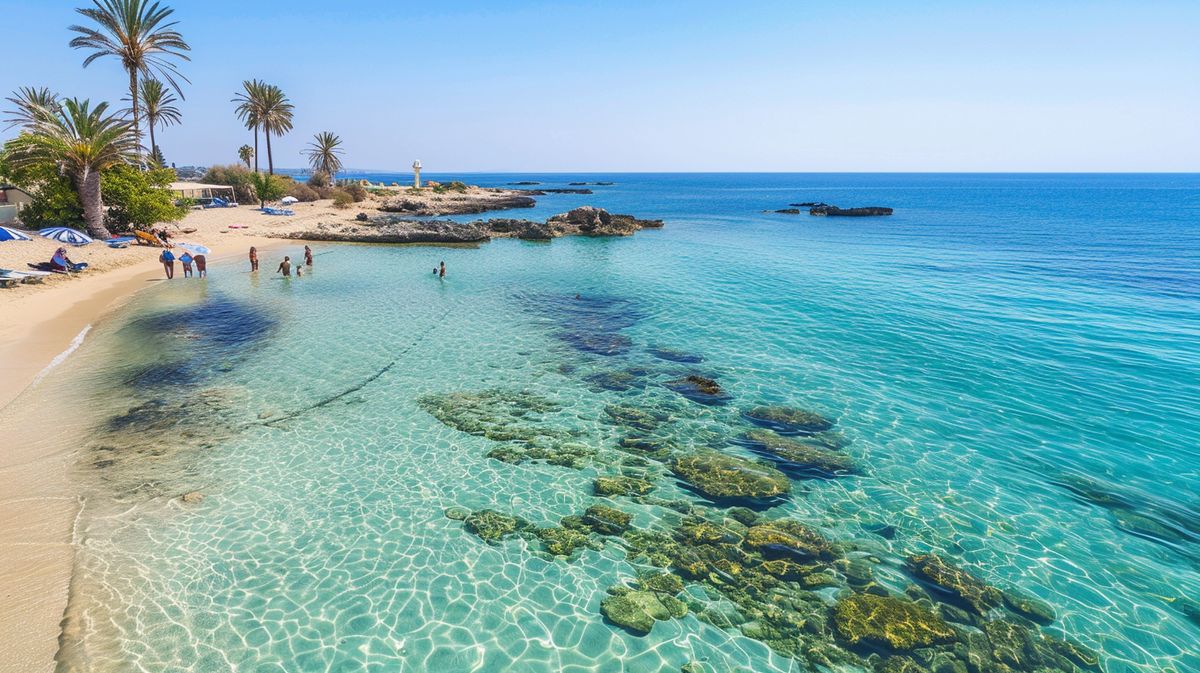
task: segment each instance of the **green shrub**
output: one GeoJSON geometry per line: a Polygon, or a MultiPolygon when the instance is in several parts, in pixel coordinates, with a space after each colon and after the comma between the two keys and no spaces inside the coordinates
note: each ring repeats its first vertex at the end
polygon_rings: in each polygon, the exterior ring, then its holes
{"type": "Polygon", "coordinates": [[[187,213],[186,209],[175,204],[175,198],[168,188],[177,176],[171,168],[154,168],[144,171],[128,165],[119,165],[105,171],[102,175],[102,199],[107,208],[105,219],[106,226],[113,231],[128,231],[132,229],[146,229],[158,223],[178,221],[187,213]]]}
{"type": "Polygon", "coordinates": [[[273,201],[281,198],[288,193],[290,186],[289,181],[285,180],[280,176],[261,173],[250,173],[250,182],[258,201],[263,205],[268,201],[273,201]]]}
{"type": "Polygon", "coordinates": [[[363,202],[367,197],[367,190],[360,182],[353,182],[343,187],[343,189],[352,197],[354,202],[363,202]]]}
{"type": "Polygon", "coordinates": [[[343,209],[348,208],[354,201],[353,196],[347,191],[340,189],[335,189],[333,195],[333,204],[336,208],[343,209]]]}
{"type": "Polygon", "coordinates": [[[237,165],[217,166],[210,167],[201,180],[204,183],[234,186],[235,198],[242,203],[251,203],[258,200],[252,182],[253,171],[237,163],[237,165]]]}
{"type": "Polygon", "coordinates": [[[310,177],[307,182],[308,186],[316,189],[329,187],[333,185],[330,176],[326,173],[322,171],[315,171],[310,177]]]}
{"type": "Polygon", "coordinates": [[[295,183],[289,191],[289,195],[297,199],[302,202],[312,202],[321,198],[319,192],[315,189],[307,184],[301,183],[295,183]]]}

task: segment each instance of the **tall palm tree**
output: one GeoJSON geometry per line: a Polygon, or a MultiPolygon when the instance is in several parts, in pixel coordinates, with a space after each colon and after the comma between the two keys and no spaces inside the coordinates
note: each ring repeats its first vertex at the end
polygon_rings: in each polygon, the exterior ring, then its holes
{"type": "Polygon", "coordinates": [[[183,98],[182,90],[176,78],[188,81],[178,70],[172,59],[191,60],[184,52],[190,51],[190,47],[175,28],[178,22],[167,20],[175,10],[147,0],[92,0],[94,7],[80,8],[75,11],[95,22],[96,27],[73,25],[68,29],[79,34],[68,43],[73,48],[92,50],[83,63],[84,68],[104,56],[114,56],[120,59],[129,76],[129,95],[132,102],[133,129],[139,160],[141,156],[139,82],[139,76],[164,80],[183,98]]]}
{"type": "Polygon", "coordinates": [[[59,106],[59,96],[46,87],[20,87],[6,100],[14,106],[8,113],[6,130],[19,126],[26,126],[36,121],[39,115],[43,114],[47,111],[56,111],[59,106]]]}
{"type": "Polygon", "coordinates": [[[264,91],[260,122],[263,129],[266,141],[268,157],[269,174],[273,175],[273,160],[271,144],[271,135],[281,136],[292,130],[294,106],[279,87],[274,85],[267,85],[264,91]]]}
{"type": "Polygon", "coordinates": [[[308,157],[310,165],[315,172],[321,172],[328,176],[331,181],[335,178],[337,172],[343,168],[340,156],[344,152],[340,148],[342,142],[339,136],[330,132],[322,132],[314,135],[314,140],[304,152],[308,157]]]}
{"type": "Polygon", "coordinates": [[[246,126],[254,132],[254,171],[258,173],[258,136],[261,124],[264,102],[268,85],[264,82],[256,79],[243,81],[243,91],[236,94],[232,101],[239,104],[235,109],[236,115],[246,126]]]}
{"type": "Polygon", "coordinates": [[[146,79],[141,81],[139,92],[141,106],[149,129],[151,155],[156,154],[158,148],[155,137],[155,127],[176,124],[181,121],[181,112],[174,104],[178,101],[170,91],[158,79],[146,79]]]}
{"type": "Polygon", "coordinates": [[[101,189],[101,172],[117,164],[130,162],[138,157],[138,144],[131,123],[118,114],[107,114],[108,104],[103,102],[92,108],[89,100],[63,99],[55,109],[44,108],[23,128],[23,132],[5,145],[5,152],[12,165],[18,169],[52,165],[70,180],[83,207],[87,229],[93,237],[109,239],[110,235],[104,224],[104,213],[101,189]]]}
{"type": "Polygon", "coordinates": [[[245,163],[249,170],[251,167],[251,160],[255,157],[255,153],[254,149],[248,145],[242,145],[238,151],[238,155],[241,161],[245,163]]]}

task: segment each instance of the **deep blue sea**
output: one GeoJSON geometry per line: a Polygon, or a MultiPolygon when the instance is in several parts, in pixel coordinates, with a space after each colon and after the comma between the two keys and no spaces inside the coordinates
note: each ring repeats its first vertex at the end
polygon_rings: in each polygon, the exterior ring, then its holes
{"type": "MultiPolygon", "coordinates": [[[[427,174],[427,179],[499,186],[530,180],[548,189],[601,180],[590,195],[546,195],[535,208],[494,215],[539,219],[585,204],[667,223],[622,239],[498,240],[475,247],[319,245],[312,273],[288,280],[247,272],[242,262],[212,265],[209,280],[159,283],[95,329],[83,348],[40,389],[86,390],[98,415],[76,471],[87,492],[62,661],[84,670],[223,671],[677,671],[691,661],[704,671],[877,670],[909,663],[934,671],[1071,670],[1070,658],[1046,659],[1041,638],[1052,635],[1091,649],[1109,673],[1200,672],[1200,181],[1198,175],[853,174],[427,174]],[[857,641],[838,626],[838,610],[861,595],[885,595],[948,622],[955,642],[916,647],[857,641]],[[828,473],[769,456],[747,440],[759,404],[806,410],[834,424],[788,437],[853,462],[853,471],[828,473]],[[773,499],[717,499],[681,474],[681,459],[714,455],[788,476],[790,493],[773,499]],[[804,558],[804,578],[763,580],[763,561],[792,550],[753,547],[740,505],[754,505],[755,527],[785,518],[800,522],[834,545],[831,558],[804,558]],[[932,553],[992,587],[1041,601],[1055,617],[1037,625],[998,603],[971,615],[968,601],[913,574],[911,556],[932,553]],[[662,567],[684,580],[682,618],[665,615],[644,635],[605,618],[601,604],[629,588],[662,567]],[[632,536],[601,535],[572,517],[599,503],[632,514],[631,526],[709,563],[697,574],[676,557],[641,554],[632,536]],[[807,201],[895,208],[890,218],[839,218],[766,212],[807,201]],[[484,509],[521,518],[501,539],[486,542],[459,518],[484,509]],[[569,557],[553,557],[533,529],[562,525],[588,540],[569,557]],[[597,496],[594,479],[621,475],[654,485],[649,496],[597,496]],[[672,382],[691,374],[713,378],[724,391],[720,401],[680,395],[672,382]],[[711,540],[685,532],[704,522],[723,531],[711,540]],[[650,439],[662,452],[639,457],[628,445],[650,439]],[[429,274],[440,260],[448,267],[445,281],[429,274]],[[177,497],[195,490],[204,501],[183,503],[177,497]]],[[[407,184],[408,173],[340,176],[407,184]]]]}

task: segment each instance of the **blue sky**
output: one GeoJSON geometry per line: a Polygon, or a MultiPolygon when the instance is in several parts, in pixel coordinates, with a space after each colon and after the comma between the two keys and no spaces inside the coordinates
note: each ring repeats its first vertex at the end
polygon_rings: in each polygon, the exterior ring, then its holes
{"type": "MultiPolygon", "coordinates": [[[[277,166],[302,166],[300,151],[314,133],[330,129],[344,138],[348,167],[401,169],[419,157],[431,171],[1200,171],[1200,2],[658,2],[477,2],[168,0],[193,48],[182,126],[165,129],[158,138],[168,160],[181,164],[228,163],[251,137],[234,118],[229,100],[246,77],[280,84],[296,105],[295,131],[275,144],[277,166]]],[[[83,53],[66,47],[81,0],[0,0],[5,24],[0,92],[24,85],[47,85],[64,94],[117,101],[124,94],[125,78],[118,61],[106,58],[82,69],[83,53]]]]}

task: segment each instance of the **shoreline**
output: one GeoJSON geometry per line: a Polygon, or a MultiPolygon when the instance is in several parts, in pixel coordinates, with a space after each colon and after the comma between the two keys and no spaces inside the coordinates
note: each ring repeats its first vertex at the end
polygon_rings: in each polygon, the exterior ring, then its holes
{"type": "MultiPolygon", "coordinates": [[[[6,385],[0,387],[0,438],[0,554],[0,593],[6,604],[0,622],[0,673],[52,672],[56,666],[75,562],[76,524],[83,504],[69,473],[77,454],[70,446],[50,452],[44,451],[47,424],[27,422],[35,406],[25,400],[37,394],[37,384],[86,342],[89,330],[115,313],[141,291],[162,281],[161,265],[149,258],[22,294],[0,304],[0,373],[6,385]]],[[[265,254],[290,244],[286,240],[241,236],[211,246],[210,266],[242,254],[246,246],[255,245],[265,254]]]]}

